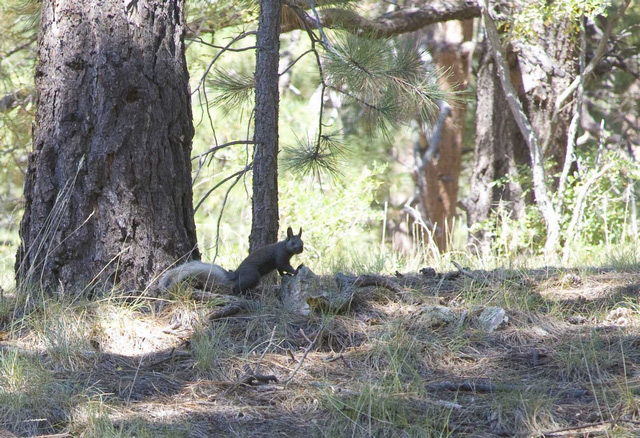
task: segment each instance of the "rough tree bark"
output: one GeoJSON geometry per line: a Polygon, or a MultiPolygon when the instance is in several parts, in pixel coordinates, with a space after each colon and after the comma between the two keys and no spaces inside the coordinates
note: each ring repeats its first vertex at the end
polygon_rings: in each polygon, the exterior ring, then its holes
{"type": "MultiPolygon", "coordinates": [[[[558,112],[555,123],[552,125],[555,103],[559,95],[567,89],[578,72],[577,39],[571,32],[569,18],[561,17],[538,28],[537,38],[526,44],[518,45],[518,61],[524,93],[521,99],[532,126],[538,137],[544,157],[553,161],[553,165],[550,169],[550,175],[555,175],[561,172],[566,157],[567,133],[572,115],[571,106],[558,112]]],[[[557,179],[554,178],[552,186],[557,188],[557,179]]]]}
{"type": "Polygon", "coordinates": [[[514,88],[510,75],[510,70],[503,51],[497,30],[487,8],[488,0],[485,0],[482,13],[485,26],[485,33],[488,45],[492,53],[498,75],[507,101],[517,124],[529,150],[531,160],[532,176],[532,184],[537,206],[545,222],[546,238],[544,249],[547,256],[555,257],[560,235],[559,236],[560,227],[558,214],[551,201],[548,190],[539,138],[532,125],[514,88]]]}
{"type": "Polygon", "coordinates": [[[281,19],[281,0],[261,0],[257,38],[257,55],[255,77],[256,96],[255,117],[252,213],[252,227],[249,241],[250,251],[277,241],[279,215],[278,210],[278,189],[277,176],[279,90],[278,86],[279,42],[281,19]]]}
{"type": "Polygon", "coordinates": [[[65,0],[46,0],[42,2],[39,43],[39,61],[36,71],[38,107],[25,188],[26,207],[20,230],[22,242],[17,254],[16,273],[18,284],[36,282],[48,290],[59,288],[74,294],[94,284],[119,285],[125,288],[142,288],[153,275],[182,256],[199,257],[193,217],[190,156],[193,127],[183,40],[184,28],[183,1],[140,0],[128,3],[115,0],[104,0],[98,4],[65,0]]]}
{"type": "MultiPolygon", "coordinates": [[[[493,58],[487,48],[483,45],[480,67],[477,74],[476,137],[473,170],[470,182],[470,193],[462,203],[467,215],[467,223],[470,230],[468,242],[481,254],[488,254],[491,244],[490,233],[476,225],[489,219],[498,203],[503,203],[511,213],[511,217],[516,220],[523,218],[525,201],[523,197],[523,189],[518,181],[518,166],[529,163],[527,148],[509,107],[496,72],[493,58]],[[505,184],[499,186],[491,183],[505,176],[510,176],[505,184]]],[[[523,94],[516,57],[513,52],[508,52],[507,58],[509,62],[512,82],[519,95],[523,94]]]]}

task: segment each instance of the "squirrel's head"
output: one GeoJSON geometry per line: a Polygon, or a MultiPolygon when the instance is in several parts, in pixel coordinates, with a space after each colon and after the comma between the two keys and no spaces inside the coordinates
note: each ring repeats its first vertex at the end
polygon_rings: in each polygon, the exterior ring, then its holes
{"type": "Polygon", "coordinates": [[[303,252],[303,242],[301,238],[302,228],[300,228],[299,233],[296,235],[293,234],[291,227],[288,227],[287,232],[287,237],[285,241],[286,248],[289,253],[295,254],[299,254],[303,252]]]}

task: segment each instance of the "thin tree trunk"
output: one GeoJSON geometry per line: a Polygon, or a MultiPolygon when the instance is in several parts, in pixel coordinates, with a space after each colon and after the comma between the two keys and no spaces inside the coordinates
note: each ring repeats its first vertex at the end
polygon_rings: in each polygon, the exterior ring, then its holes
{"type": "Polygon", "coordinates": [[[278,151],[278,117],[279,101],[278,78],[280,21],[281,17],[281,0],[260,0],[259,24],[257,35],[257,54],[255,80],[256,92],[255,123],[254,139],[255,147],[253,173],[252,226],[249,242],[251,251],[277,240],[279,214],[278,209],[277,157],[278,151]]]}
{"type": "Polygon", "coordinates": [[[120,285],[126,288],[142,288],[152,276],[181,256],[198,257],[192,202],[190,154],[193,128],[183,41],[184,28],[183,1],[138,0],[125,8],[120,0],[104,0],[98,7],[90,2],[44,0],[42,4],[36,84],[38,107],[33,135],[33,152],[30,156],[25,186],[25,211],[20,230],[22,242],[17,254],[16,271],[18,284],[38,282],[45,289],[61,288],[65,291],[79,292],[93,284],[120,285]]]}

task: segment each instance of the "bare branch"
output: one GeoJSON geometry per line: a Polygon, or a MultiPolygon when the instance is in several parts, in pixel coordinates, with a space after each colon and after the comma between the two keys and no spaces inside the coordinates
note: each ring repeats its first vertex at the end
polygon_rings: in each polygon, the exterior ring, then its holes
{"type": "Polygon", "coordinates": [[[570,85],[558,96],[554,105],[554,110],[549,129],[549,135],[542,149],[547,150],[553,140],[555,128],[556,128],[559,115],[563,108],[566,101],[573,93],[584,79],[592,73],[606,52],[606,48],[612,33],[614,27],[617,22],[624,14],[631,0],[625,0],[620,6],[616,14],[609,20],[596,49],[593,57],[582,73],[576,77],[570,85]]]}
{"type": "Polygon", "coordinates": [[[195,156],[191,159],[192,161],[198,159],[198,160],[203,157],[209,154],[211,154],[219,150],[229,146],[240,144],[254,144],[254,142],[253,141],[245,140],[239,140],[237,141],[233,141],[229,142],[213,147],[206,151],[196,156],[195,156]]]}
{"type": "Polygon", "coordinates": [[[210,194],[223,184],[235,177],[239,178],[252,169],[252,163],[243,169],[225,178],[209,190],[198,203],[194,210],[194,214],[210,194]]]}
{"type": "MultiPolygon", "coordinates": [[[[480,7],[476,0],[443,0],[436,2],[425,2],[419,7],[401,9],[373,20],[368,19],[350,10],[339,8],[328,8],[318,11],[319,16],[323,26],[329,28],[342,28],[350,31],[366,33],[378,37],[385,37],[414,31],[434,23],[452,20],[463,20],[480,16],[480,7]]],[[[293,30],[300,23],[287,23],[288,26],[283,26],[282,32],[293,30]]],[[[316,27],[315,20],[307,16],[304,24],[311,27],[316,27]]],[[[298,7],[306,8],[302,1],[291,1],[298,7]]]]}
{"type": "Polygon", "coordinates": [[[203,85],[205,81],[206,77],[211,69],[215,63],[223,53],[229,49],[233,44],[248,36],[252,35],[256,35],[256,31],[248,31],[240,34],[235,37],[225,46],[217,53],[209,64],[202,76],[199,82],[197,87],[193,90],[192,94],[196,93],[203,85]]]}

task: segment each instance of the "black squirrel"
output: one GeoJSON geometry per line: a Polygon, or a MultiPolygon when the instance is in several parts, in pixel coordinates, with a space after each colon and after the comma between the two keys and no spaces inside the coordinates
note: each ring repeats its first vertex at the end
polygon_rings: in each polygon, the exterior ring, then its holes
{"type": "Polygon", "coordinates": [[[291,266],[290,261],[292,255],[303,253],[303,242],[301,238],[302,227],[297,235],[294,235],[290,226],[287,230],[287,238],[282,241],[264,246],[249,254],[235,271],[228,271],[218,265],[204,263],[200,261],[191,261],[165,272],[159,279],[159,286],[162,290],[167,289],[173,285],[189,278],[195,278],[209,288],[213,285],[222,285],[231,287],[235,293],[244,292],[257,286],[262,277],[277,269],[280,275],[296,275],[298,271],[291,266]]]}

